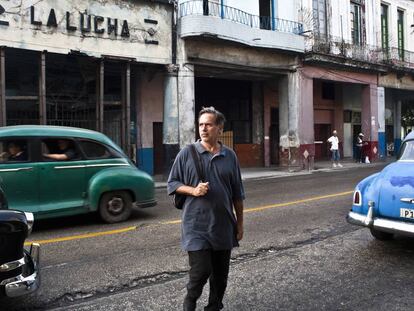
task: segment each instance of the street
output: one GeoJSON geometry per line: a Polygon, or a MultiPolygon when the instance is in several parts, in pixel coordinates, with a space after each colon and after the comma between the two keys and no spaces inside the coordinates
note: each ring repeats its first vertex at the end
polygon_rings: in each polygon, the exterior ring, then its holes
{"type": "MultiPolygon", "coordinates": [[[[246,192],[245,211],[245,231],[241,246],[233,251],[228,288],[224,301],[225,310],[411,310],[414,303],[412,269],[413,239],[398,237],[392,242],[381,242],[373,239],[367,229],[351,226],[344,219],[351,206],[352,190],[358,181],[382,168],[367,166],[356,168],[316,172],[307,175],[249,181],[244,182],[246,192]]],[[[95,214],[37,222],[29,241],[40,241],[42,247],[41,266],[42,286],[34,295],[0,301],[0,310],[181,310],[187,276],[187,255],[180,248],[180,212],[173,207],[165,189],[157,189],[158,206],[135,212],[127,222],[111,225],[102,224],[95,214]]],[[[198,304],[200,310],[207,303],[208,284],[198,304]]]]}

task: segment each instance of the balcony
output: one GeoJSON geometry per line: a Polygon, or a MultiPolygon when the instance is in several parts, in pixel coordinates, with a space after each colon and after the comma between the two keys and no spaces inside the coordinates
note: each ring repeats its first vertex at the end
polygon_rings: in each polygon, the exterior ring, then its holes
{"type": "Polygon", "coordinates": [[[250,46],[277,49],[301,53],[304,53],[304,37],[301,35],[303,31],[303,25],[297,22],[263,16],[258,16],[247,13],[238,9],[210,1],[196,0],[192,0],[180,4],[179,10],[180,24],[180,34],[181,38],[201,36],[210,37],[237,42],[250,46]]]}
{"type": "Polygon", "coordinates": [[[390,68],[396,71],[414,72],[414,52],[391,47],[384,49],[379,46],[374,46],[365,44],[357,45],[337,37],[332,37],[328,38],[321,36],[315,36],[307,40],[305,50],[305,62],[325,62],[366,69],[372,69],[382,71],[386,71],[390,68]]]}

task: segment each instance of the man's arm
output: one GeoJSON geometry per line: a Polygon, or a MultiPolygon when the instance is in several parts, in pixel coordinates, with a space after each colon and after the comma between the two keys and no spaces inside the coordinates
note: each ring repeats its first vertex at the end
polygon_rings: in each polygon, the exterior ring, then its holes
{"type": "Polygon", "coordinates": [[[57,160],[63,160],[61,161],[67,160],[69,159],[67,155],[65,154],[43,154],[43,157],[52,159],[57,160]]]}
{"type": "Polygon", "coordinates": [[[200,196],[204,196],[207,193],[208,189],[208,182],[204,183],[200,183],[196,186],[198,187],[193,187],[185,185],[181,186],[178,189],[177,187],[176,193],[182,194],[185,195],[196,196],[196,197],[200,196]]]}
{"type": "Polygon", "coordinates": [[[236,215],[237,225],[237,239],[238,241],[242,240],[243,236],[243,200],[239,199],[235,200],[234,199],[233,203],[236,215]]]}

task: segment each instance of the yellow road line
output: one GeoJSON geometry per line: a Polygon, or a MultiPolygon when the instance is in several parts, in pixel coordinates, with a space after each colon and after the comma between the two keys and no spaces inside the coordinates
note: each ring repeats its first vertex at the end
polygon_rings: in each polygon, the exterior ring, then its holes
{"type": "Polygon", "coordinates": [[[45,240],[31,241],[26,242],[25,245],[26,246],[30,245],[32,243],[47,244],[73,240],[83,239],[101,236],[108,235],[117,234],[135,230],[138,228],[135,226],[130,227],[107,231],[91,233],[79,235],[70,236],[52,239],[45,240]]]}
{"type": "MultiPolygon", "coordinates": [[[[74,240],[89,238],[107,235],[117,234],[130,231],[136,230],[138,228],[136,226],[132,226],[132,227],[100,232],[91,233],[58,238],[45,240],[31,241],[26,242],[24,246],[27,246],[34,242],[41,244],[47,244],[60,242],[74,240]]],[[[313,197],[289,202],[273,204],[269,205],[246,209],[245,208],[244,213],[247,213],[260,211],[273,208],[288,206],[304,203],[335,197],[348,195],[353,193],[353,191],[347,191],[345,192],[337,193],[328,195],[313,197]]],[[[173,220],[160,223],[163,225],[174,224],[180,224],[182,220],[173,220]]]]}
{"type": "Polygon", "coordinates": [[[353,193],[353,191],[347,191],[345,192],[337,193],[333,194],[315,197],[300,200],[289,202],[269,205],[253,208],[245,209],[244,212],[246,213],[264,210],[279,207],[287,206],[304,203],[310,202],[333,197],[342,196],[348,195],[353,193]]]}

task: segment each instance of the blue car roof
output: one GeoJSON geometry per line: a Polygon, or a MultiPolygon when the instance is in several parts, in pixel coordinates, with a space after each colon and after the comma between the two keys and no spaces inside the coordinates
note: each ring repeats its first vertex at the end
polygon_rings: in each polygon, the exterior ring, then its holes
{"type": "Polygon", "coordinates": [[[408,133],[404,139],[404,141],[409,140],[410,140],[414,139],[414,132],[413,131],[409,133],[409,135],[408,133]]]}

